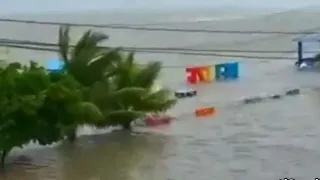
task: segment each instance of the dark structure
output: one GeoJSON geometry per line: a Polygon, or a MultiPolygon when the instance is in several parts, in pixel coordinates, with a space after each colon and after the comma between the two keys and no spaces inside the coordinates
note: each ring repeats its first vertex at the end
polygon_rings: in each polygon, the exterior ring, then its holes
{"type": "MultiPolygon", "coordinates": [[[[310,42],[316,42],[320,43],[320,33],[315,33],[313,34],[309,34],[299,37],[293,39],[294,42],[297,42],[298,48],[297,50],[298,54],[298,59],[295,64],[295,65],[299,65],[303,62],[307,63],[307,64],[312,66],[315,61],[315,58],[311,57],[304,58],[303,55],[303,43],[310,42]]],[[[319,52],[320,54],[320,51],[319,52]]]]}
{"type": "Polygon", "coordinates": [[[293,89],[286,91],[286,95],[296,95],[300,94],[300,89],[293,89]]]}

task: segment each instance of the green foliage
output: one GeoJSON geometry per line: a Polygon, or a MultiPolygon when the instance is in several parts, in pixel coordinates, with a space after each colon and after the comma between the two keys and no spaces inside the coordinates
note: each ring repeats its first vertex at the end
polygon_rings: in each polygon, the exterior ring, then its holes
{"type": "Polygon", "coordinates": [[[0,70],[0,153],[2,156],[2,166],[4,163],[4,159],[13,147],[19,147],[32,141],[38,142],[42,145],[46,145],[61,140],[72,129],[76,128],[78,125],[83,124],[88,120],[91,122],[98,121],[103,118],[97,107],[90,103],[82,100],[81,87],[78,82],[74,80],[72,76],[62,72],[58,74],[47,73],[42,67],[38,67],[36,63],[31,62],[29,67],[23,67],[17,63],[10,64],[0,70]]]}
{"type": "Polygon", "coordinates": [[[88,30],[84,34],[76,44],[73,49],[70,49],[70,36],[69,34],[70,30],[68,26],[62,26],[59,31],[59,50],[61,58],[65,61],[65,70],[70,74],[79,82],[84,86],[92,86],[95,82],[103,80],[106,76],[110,76],[115,62],[119,61],[122,57],[119,49],[102,49],[98,45],[108,39],[108,36],[88,30]]]}
{"type": "Polygon", "coordinates": [[[49,84],[49,80],[45,78],[45,74],[31,63],[30,68],[22,70],[20,64],[14,63],[0,69],[0,153],[2,156],[2,166],[4,163],[4,159],[13,147],[20,147],[24,144],[37,139],[34,139],[38,134],[37,130],[33,131],[37,126],[39,119],[37,116],[37,111],[43,102],[45,98],[43,94],[34,92],[40,92],[46,84],[49,84]]]}
{"type": "MultiPolygon", "coordinates": [[[[114,62],[116,62],[122,57],[118,49],[103,49],[98,46],[99,44],[108,39],[108,36],[100,33],[93,32],[90,30],[86,31],[80,39],[73,48],[71,48],[70,39],[70,28],[67,26],[61,26],[59,30],[59,53],[65,64],[63,71],[73,77],[83,87],[80,91],[81,95],[87,100],[87,95],[91,90],[91,86],[98,82],[103,80],[107,77],[110,76],[112,71],[114,62]]],[[[69,126],[68,131],[71,137],[70,140],[75,140],[75,133],[77,126],[76,124],[69,126]]],[[[89,124],[95,124],[97,121],[90,121],[90,117],[89,119],[82,120],[89,124]]],[[[88,107],[86,106],[78,106],[81,107],[88,107]]]]}
{"type": "MultiPolygon", "coordinates": [[[[115,89],[125,91],[125,90],[129,91],[134,87],[135,89],[139,88],[141,92],[136,91],[135,95],[135,99],[125,98],[121,100],[125,105],[125,106],[138,111],[149,112],[162,112],[167,110],[175,104],[176,100],[173,95],[171,91],[165,88],[161,88],[155,91],[154,92],[153,87],[157,85],[156,83],[161,71],[162,64],[159,62],[151,62],[144,66],[140,66],[134,63],[133,62],[134,57],[132,53],[127,58],[120,62],[117,70],[117,76],[113,79],[113,83],[115,87],[115,89]]],[[[133,95],[130,96],[134,97],[133,95]]]]}
{"type": "Polygon", "coordinates": [[[121,51],[121,49],[101,49],[98,45],[109,38],[102,34],[95,33],[91,31],[86,31],[80,40],[76,44],[74,48],[70,50],[70,31],[69,27],[61,27],[59,31],[59,39],[60,55],[64,60],[66,65],[64,70],[72,76],[81,84],[85,87],[83,90],[83,97],[98,106],[103,113],[104,118],[104,122],[90,123],[98,126],[107,125],[120,125],[128,127],[129,124],[137,118],[143,116],[147,113],[152,112],[164,112],[173,106],[176,101],[171,95],[172,93],[165,88],[153,93],[152,89],[160,74],[162,64],[159,62],[152,62],[143,67],[136,64],[134,60],[134,53],[129,53],[126,57],[121,51]]]}
{"type": "Polygon", "coordinates": [[[59,54],[65,62],[65,66],[63,70],[56,72],[47,72],[43,67],[39,67],[34,61],[27,66],[23,66],[17,62],[0,66],[0,162],[4,166],[4,160],[13,147],[20,147],[32,141],[38,142],[42,145],[47,145],[66,138],[73,141],[76,137],[76,130],[79,125],[89,124],[101,127],[120,125],[126,129],[130,129],[132,121],[151,112],[165,112],[176,103],[176,99],[172,96],[172,92],[165,88],[153,90],[161,71],[161,63],[157,62],[150,63],[145,66],[136,65],[133,52],[126,56],[118,49],[102,49],[98,45],[109,38],[105,35],[87,31],[72,49],[70,45],[69,27],[61,27],[59,31],[59,54]]]}
{"type": "Polygon", "coordinates": [[[126,58],[122,58],[117,64],[115,70],[115,74],[112,78],[106,79],[102,82],[98,83],[93,86],[90,98],[104,113],[105,117],[105,124],[114,125],[120,125],[126,128],[130,128],[131,122],[142,116],[144,116],[148,113],[153,112],[164,112],[171,108],[176,103],[176,99],[173,97],[173,93],[169,90],[165,88],[161,88],[155,91],[153,89],[160,74],[162,64],[159,62],[154,62],[150,63],[145,66],[139,66],[134,61],[134,54],[130,53],[126,58]]]}
{"type": "Polygon", "coordinates": [[[314,58],[315,58],[315,61],[320,62],[320,54],[316,54],[314,58]]]}

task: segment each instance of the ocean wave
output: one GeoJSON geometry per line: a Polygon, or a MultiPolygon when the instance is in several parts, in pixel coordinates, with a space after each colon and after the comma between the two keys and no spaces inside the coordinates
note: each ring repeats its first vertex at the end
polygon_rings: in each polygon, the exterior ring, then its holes
{"type": "Polygon", "coordinates": [[[192,23],[211,22],[218,21],[235,20],[251,18],[258,18],[262,16],[268,16],[276,14],[279,14],[277,13],[259,13],[249,14],[243,13],[245,14],[229,15],[218,15],[212,16],[214,15],[208,16],[201,16],[183,17],[171,17],[168,19],[164,20],[160,20],[159,23],[192,23]]]}
{"type": "Polygon", "coordinates": [[[205,16],[198,16],[200,17],[196,17],[180,18],[174,18],[166,21],[166,22],[179,23],[201,22],[210,22],[215,21],[228,20],[232,20],[245,18],[245,16],[221,16],[217,17],[205,16]]]}

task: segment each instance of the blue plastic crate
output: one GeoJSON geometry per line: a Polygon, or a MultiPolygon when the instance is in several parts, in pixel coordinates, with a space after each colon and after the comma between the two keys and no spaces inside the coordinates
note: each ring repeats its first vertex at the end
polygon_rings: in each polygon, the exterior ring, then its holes
{"type": "Polygon", "coordinates": [[[64,61],[56,57],[54,58],[52,58],[47,61],[47,70],[50,71],[55,71],[63,69],[64,63],[64,61]]]}
{"type": "Polygon", "coordinates": [[[215,67],[215,78],[216,80],[220,80],[225,79],[226,73],[225,74],[226,64],[216,64],[215,67]]]}
{"type": "Polygon", "coordinates": [[[238,62],[233,62],[231,63],[227,63],[226,74],[227,77],[233,79],[237,79],[239,76],[239,67],[238,62]]]}
{"type": "Polygon", "coordinates": [[[215,65],[215,77],[217,80],[221,80],[236,79],[239,77],[239,67],[238,62],[231,62],[233,63],[229,63],[219,64],[215,65]]]}

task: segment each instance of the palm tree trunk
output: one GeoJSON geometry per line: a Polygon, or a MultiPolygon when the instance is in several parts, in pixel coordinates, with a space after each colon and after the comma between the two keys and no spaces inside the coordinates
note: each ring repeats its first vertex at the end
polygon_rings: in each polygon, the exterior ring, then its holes
{"type": "Polygon", "coordinates": [[[127,122],[126,122],[121,125],[124,130],[132,130],[131,121],[127,122]]]}
{"type": "Polygon", "coordinates": [[[70,142],[74,142],[76,139],[76,130],[73,130],[67,133],[67,140],[70,142]]]}
{"type": "Polygon", "coordinates": [[[77,139],[77,135],[76,137],[77,131],[77,126],[71,125],[70,126],[66,128],[65,133],[66,137],[67,135],[67,140],[72,143],[77,139]]]}
{"type": "Polygon", "coordinates": [[[8,151],[4,150],[1,152],[0,153],[0,170],[4,170],[5,166],[5,160],[8,154],[8,151]]]}

